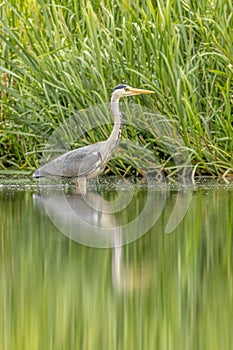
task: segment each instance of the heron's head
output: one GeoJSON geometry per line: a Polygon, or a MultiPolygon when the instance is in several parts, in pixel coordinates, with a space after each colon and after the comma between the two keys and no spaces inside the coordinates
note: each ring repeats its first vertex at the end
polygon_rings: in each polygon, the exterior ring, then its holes
{"type": "Polygon", "coordinates": [[[119,98],[127,96],[131,96],[143,94],[151,94],[155,93],[154,91],[141,89],[131,87],[127,85],[123,84],[117,86],[113,89],[112,96],[116,96],[114,97],[119,98]]]}

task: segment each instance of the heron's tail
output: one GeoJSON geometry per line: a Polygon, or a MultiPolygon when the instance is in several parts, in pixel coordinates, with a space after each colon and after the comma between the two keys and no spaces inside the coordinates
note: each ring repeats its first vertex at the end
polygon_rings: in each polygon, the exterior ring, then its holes
{"type": "Polygon", "coordinates": [[[32,174],[33,178],[39,178],[44,176],[44,174],[39,170],[41,169],[37,169],[33,174],[33,176],[32,174]]]}

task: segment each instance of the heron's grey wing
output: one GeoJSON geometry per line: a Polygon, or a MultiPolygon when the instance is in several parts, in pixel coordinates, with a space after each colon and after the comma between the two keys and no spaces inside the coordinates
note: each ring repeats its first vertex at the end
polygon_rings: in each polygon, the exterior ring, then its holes
{"type": "Polygon", "coordinates": [[[68,152],[56,158],[50,162],[46,164],[40,168],[34,173],[34,177],[48,176],[71,177],[78,177],[85,176],[93,172],[101,165],[102,161],[101,153],[97,150],[91,148],[90,150],[88,146],[68,152]]]}
{"type": "Polygon", "coordinates": [[[98,151],[91,151],[87,149],[85,152],[82,148],[82,152],[77,152],[80,150],[75,150],[70,152],[65,158],[63,163],[62,170],[63,176],[68,177],[75,177],[80,176],[78,177],[86,176],[94,172],[101,165],[102,161],[101,153],[98,151]]]}

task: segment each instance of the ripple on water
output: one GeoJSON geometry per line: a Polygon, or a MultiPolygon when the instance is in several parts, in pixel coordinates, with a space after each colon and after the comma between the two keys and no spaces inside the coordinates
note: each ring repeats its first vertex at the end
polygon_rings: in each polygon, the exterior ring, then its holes
{"type": "MultiPolygon", "coordinates": [[[[121,190],[127,190],[135,188],[141,189],[146,188],[149,186],[153,188],[165,188],[172,191],[182,188],[187,188],[195,190],[202,189],[215,189],[229,190],[233,189],[233,178],[229,178],[225,179],[221,178],[203,177],[199,177],[195,178],[195,183],[187,183],[183,181],[181,177],[178,182],[176,179],[172,179],[164,178],[162,182],[152,178],[148,180],[145,178],[139,178],[133,177],[125,178],[117,176],[101,176],[97,179],[88,180],[88,190],[94,192],[98,191],[121,190]]],[[[35,180],[28,176],[27,177],[5,176],[0,178],[0,190],[6,190],[19,191],[24,190],[33,191],[48,187],[51,188],[64,189],[75,185],[69,181],[52,179],[35,180]]]]}

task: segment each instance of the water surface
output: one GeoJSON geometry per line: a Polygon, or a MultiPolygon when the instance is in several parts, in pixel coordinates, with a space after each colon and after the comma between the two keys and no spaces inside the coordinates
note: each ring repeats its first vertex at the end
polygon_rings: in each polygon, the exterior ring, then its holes
{"type": "Polygon", "coordinates": [[[107,202],[116,205],[118,196],[128,199],[127,186],[117,181],[117,189],[107,180],[98,187],[94,186],[90,191],[89,202],[85,204],[75,192],[66,186],[48,187],[43,192],[38,184],[28,180],[2,179],[0,187],[1,228],[0,317],[0,348],[5,350],[74,349],[133,349],[232,349],[233,337],[233,271],[232,267],[233,187],[232,183],[221,183],[209,180],[192,187],[166,186],[152,185],[150,190],[141,184],[131,188],[132,197],[123,210],[113,211],[106,209],[107,202]],[[87,220],[98,229],[88,230],[65,213],[64,198],[83,221],[87,220]],[[101,245],[112,239],[112,248],[98,248],[76,243],[89,234],[89,243],[96,244],[100,227],[106,230],[100,234],[101,245]],[[156,216],[155,224],[138,238],[137,232],[156,216]],[[125,227],[142,213],[149,200],[150,205],[139,221],[127,231],[125,227]],[[125,244],[128,231],[131,243],[125,244]],[[91,208],[90,201],[97,207],[91,208]],[[55,224],[53,215],[57,218],[55,224]],[[61,231],[58,226],[63,225],[61,231]]]}

